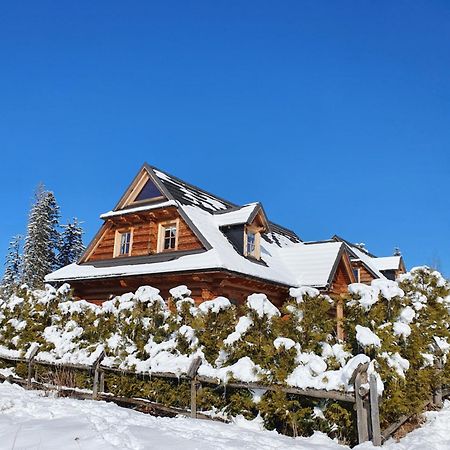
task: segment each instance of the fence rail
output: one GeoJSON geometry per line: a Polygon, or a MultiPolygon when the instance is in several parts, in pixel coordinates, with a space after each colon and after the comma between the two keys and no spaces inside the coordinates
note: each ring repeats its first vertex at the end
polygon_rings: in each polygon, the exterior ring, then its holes
{"type": "MultiPolygon", "coordinates": [[[[305,388],[298,388],[275,384],[270,385],[266,384],[240,382],[236,381],[224,382],[220,379],[197,375],[202,361],[199,357],[194,359],[186,374],[179,375],[168,372],[157,372],[145,373],[102,366],[101,363],[106,355],[102,352],[93,364],[89,365],[43,361],[36,359],[39,348],[35,347],[29,358],[12,357],[0,355],[0,360],[28,364],[27,380],[0,375],[0,379],[19,384],[28,389],[58,389],[77,398],[88,398],[113,402],[120,405],[137,407],[146,412],[151,412],[164,415],[183,415],[201,419],[217,420],[197,410],[197,393],[203,384],[207,384],[240,389],[255,389],[277,391],[295,395],[314,398],[327,399],[354,404],[356,411],[356,423],[358,434],[358,442],[372,441],[375,446],[379,446],[412,416],[404,416],[383,430],[380,429],[379,409],[380,396],[377,390],[377,381],[374,375],[368,376],[368,363],[360,364],[353,373],[350,379],[350,383],[355,389],[351,392],[305,388]],[[188,381],[191,385],[190,406],[188,410],[168,406],[142,399],[115,396],[105,392],[105,376],[107,372],[152,378],[165,378],[188,381]],[[92,393],[81,392],[73,389],[37,382],[35,371],[37,365],[65,369],[75,369],[87,371],[93,375],[92,393]]],[[[450,389],[442,389],[442,386],[437,386],[435,395],[424,406],[434,402],[435,406],[441,406],[443,396],[450,395],[450,389]]]]}

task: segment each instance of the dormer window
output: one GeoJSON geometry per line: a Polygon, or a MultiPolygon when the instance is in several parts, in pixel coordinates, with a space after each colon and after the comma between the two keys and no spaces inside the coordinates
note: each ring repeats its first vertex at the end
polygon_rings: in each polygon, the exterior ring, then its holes
{"type": "Polygon", "coordinates": [[[252,256],[256,255],[255,254],[256,246],[256,234],[250,231],[248,231],[247,234],[247,255],[252,256]]]}
{"type": "Polygon", "coordinates": [[[114,254],[115,257],[122,256],[130,256],[131,252],[132,242],[132,229],[130,230],[120,231],[116,231],[115,241],[114,254]]]}
{"type": "Polygon", "coordinates": [[[260,260],[260,234],[259,230],[253,228],[247,227],[244,234],[244,255],[256,259],[260,260]]]}
{"type": "Polygon", "coordinates": [[[157,187],[152,180],[148,179],[142,187],[140,191],[134,200],[134,203],[144,202],[152,200],[162,199],[163,197],[160,191],[157,187]]]}
{"type": "Polygon", "coordinates": [[[158,241],[158,252],[163,252],[177,250],[178,246],[178,220],[171,222],[166,222],[159,224],[158,241]]]}

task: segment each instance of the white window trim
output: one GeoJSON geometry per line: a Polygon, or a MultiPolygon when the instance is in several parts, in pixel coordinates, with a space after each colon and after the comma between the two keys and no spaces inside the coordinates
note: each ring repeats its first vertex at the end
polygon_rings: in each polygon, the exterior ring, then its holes
{"type": "Polygon", "coordinates": [[[355,279],[357,283],[360,283],[361,277],[361,269],[359,268],[354,268],[355,279]],[[356,270],[356,275],[355,273],[356,270]]]}
{"type": "Polygon", "coordinates": [[[133,241],[134,231],[134,227],[127,229],[116,230],[115,232],[114,249],[114,257],[122,257],[131,256],[132,252],[133,241]],[[126,233],[130,233],[130,245],[128,254],[120,254],[121,236],[126,233]]]}
{"type": "Polygon", "coordinates": [[[174,251],[178,250],[179,238],[179,218],[176,219],[158,223],[158,232],[157,249],[157,253],[161,253],[174,251]],[[175,248],[171,249],[164,249],[164,229],[171,225],[175,225],[176,229],[175,240],[175,248]]]}
{"type": "Polygon", "coordinates": [[[260,230],[259,228],[249,227],[245,227],[244,232],[244,256],[255,259],[260,260],[261,256],[261,252],[260,243],[261,235],[260,230]],[[248,254],[248,249],[247,234],[249,231],[255,235],[255,253],[253,254],[248,254]]]}

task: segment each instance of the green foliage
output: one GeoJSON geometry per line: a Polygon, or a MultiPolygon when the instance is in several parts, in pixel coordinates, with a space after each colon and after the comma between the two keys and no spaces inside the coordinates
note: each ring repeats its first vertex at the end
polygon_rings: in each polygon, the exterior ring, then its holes
{"type": "MultiPolygon", "coordinates": [[[[338,342],[335,334],[334,304],[329,298],[310,288],[298,288],[291,291],[292,296],[279,311],[263,294],[256,294],[239,310],[227,300],[222,298],[196,306],[186,287],[173,299],[175,308],[171,311],[155,289],[143,286],[134,294],[125,294],[98,306],[82,301],[75,301],[67,284],[59,289],[32,290],[23,285],[7,298],[0,300],[0,350],[25,355],[32,343],[39,343],[42,355],[55,360],[94,361],[103,348],[106,353],[105,366],[137,371],[136,375],[107,371],[105,378],[107,391],[119,396],[146,398],[164,405],[187,409],[190,403],[190,382],[181,376],[178,380],[149,375],[147,371],[170,370],[183,372],[194,355],[202,358],[205,370],[229,379],[238,379],[242,370],[252,379],[281,386],[291,382],[293,374],[316,380],[332,379],[332,371],[340,371],[351,357],[363,353],[371,359],[371,368],[376,370],[385,385],[380,410],[383,428],[403,415],[419,412],[438,384],[450,384],[450,330],[450,286],[438,273],[426,268],[418,268],[403,276],[399,284],[380,280],[371,286],[353,285],[345,305],[344,324],[346,343],[338,342]],[[369,345],[358,339],[358,325],[377,335],[381,345],[369,345]],[[437,361],[442,361],[444,371],[437,367],[437,361]]],[[[348,405],[339,402],[318,400],[287,394],[280,390],[260,392],[204,383],[197,395],[197,409],[215,413],[228,418],[241,415],[250,420],[263,420],[266,427],[290,435],[310,435],[317,429],[346,443],[353,443],[355,438],[354,413],[348,405]]],[[[36,362],[37,378],[64,384],[65,374],[36,362]]],[[[92,373],[74,370],[71,382],[79,388],[92,388],[92,373]]],[[[27,377],[27,365],[15,364],[18,376],[27,377]]]]}
{"type": "Polygon", "coordinates": [[[321,343],[333,341],[333,337],[336,327],[336,322],[333,311],[333,301],[327,296],[321,294],[317,291],[313,289],[309,289],[304,292],[300,292],[296,298],[291,298],[282,306],[282,312],[286,315],[279,320],[278,319],[277,328],[279,334],[292,339],[297,342],[302,343],[302,350],[321,353],[321,343]]]}
{"type": "Polygon", "coordinates": [[[414,269],[401,277],[398,286],[394,282],[387,283],[384,287],[378,282],[371,287],[363,286],[351,294],[345,310],[345,329],[348,343],[352,346],[353,353],[364,353],[376,361],[376,368],[384,383],[383,400],[380,407],[381,426],[386,426],[405,414],[419,413],[422,409],[424,402],[429,399],[438,383],[449,383],[449,377],[447,356],[450,333],[449,329],[450,321],[450,286],[439,273],[428,268],[422,267],[414,269]],[[363,346],[357,339],[357,325],[369,328],[380,338],[381,346],[363,346]],[[439,358],[444,360],[444,372],[439,371],[436,365],[439,358]],[[369,303],[364,301],[364,296],[369,293],[372,299],[369,303]],[[443,344],[443,351],[436,346],[436,339],[443,344]]]}
{"type": "Polygon", "coordinates": [[[230,333],[230,324],[234,325],[236,322],[236,308],[230,304],[229,307],[216,311],[212,309],[208,309],[204,311],[200,311],[192,322],[192,326],[196,331],[199,343],[202,349],[206,359],[210,364],[214,365],[219,356],[223,346],[223,342],[230,333]]]}

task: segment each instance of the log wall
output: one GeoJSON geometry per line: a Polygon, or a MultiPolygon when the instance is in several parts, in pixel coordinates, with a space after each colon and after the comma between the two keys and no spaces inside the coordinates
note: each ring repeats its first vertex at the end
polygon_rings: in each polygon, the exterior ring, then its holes
{"type": "Polygon", "coordinates": [[[167,208],[140,214],[126,215],[112,218],[107,222],[105,231],[86,260],[86,261],[96,261],[114,258],[114,248],[116,231],[125,232],[131,229],[133,230],[132,244],[130,256],[145,256],[157,253],[158,229],[159,223],[174,220],[179,220],[178,239],[178,251],[185,251],[199,249],[203,248],[202,244],[186,223],[179,215],[176,208],[167,208]]]}

